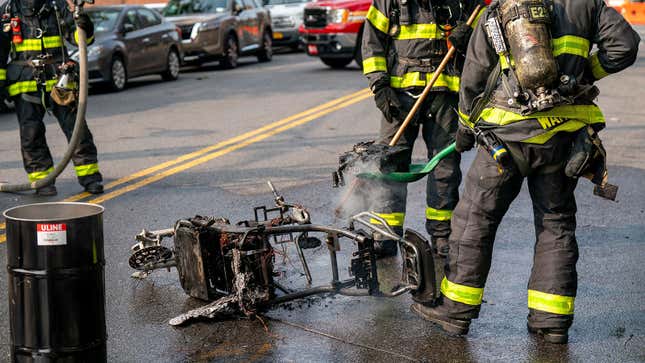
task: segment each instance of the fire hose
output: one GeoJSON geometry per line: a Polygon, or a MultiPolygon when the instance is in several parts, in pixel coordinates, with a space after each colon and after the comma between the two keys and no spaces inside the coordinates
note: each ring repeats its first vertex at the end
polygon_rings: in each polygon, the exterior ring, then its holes
{"type": "MultiPolygon", "coordinates": [[[[73,152],[79,144],[83,129],[86,125],[85,117],[87,108],[88,86],[87,41],[86,31],[79,27],[77,22],[76,30],[78,37],[79,61],[79,91],[75,125],[68,144],[68,147],[61,160],[45,178],[31,182],[19,184],[0,183],[0,192],[17,192],[38,189],[53,184],[58,176],[62,173],[69,163],[72,157],[73,152]]],[[[82,12],[84,3],[94,3],[91,1],[75,0],[74,19],[77,20],[82,12]]]]}

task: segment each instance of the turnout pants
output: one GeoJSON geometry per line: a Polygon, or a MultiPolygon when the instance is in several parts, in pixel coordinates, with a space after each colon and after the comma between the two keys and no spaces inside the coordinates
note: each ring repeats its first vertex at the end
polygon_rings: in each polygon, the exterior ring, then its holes
{"type": "MultiPolygon", "coordinates": [[[[410,165],[414,143],[420,131],[427,149],[427,157],[430,158],[454,141],[454,137],[458,127],[456,109],[458,102],[458,95],[450,92],[435,92],[430,95],[418,111],[413,121],[407,128],[397,145],[407,146],[409,149],[405,155],[404,165],[410,165]]],[[[461,181],[460,158],[460,153],[453,153],[441,161],[433,171],[427,175],[426,210],[426,228],[429,234],[435,238],[440,237],[448,238],[450,231],[450,219],[459,197],[458,187],[461,181]]],[[[385,219],[396,230],[401,231],[405,218],[407,191],[407,184],[384,181],[375,181],[378,192],[371,196],[376,205],[371,205],[370,209],[385,219]]],[[[377,143],[388,144],[399,128],[416,99],[405,93],[400,93],[399,98],[403,106],[399,117],[391,122],[383,118],[377,143]]]]}
{"type": "MultiPolygon", "coordinates": [[[[21,148],[24,167],[31,182],[45,178],[53,169],[53,160],[45,136],[45,125],[43,121],[46,111],[42,105],[30,102],[19,95],[13,98],[20,127],[21,148]]],[[[73,152],[72,157],[79,183],[83,186],[103,180],[98,168],[97,151],[92,135],[87,127],[83,128],[79,144],[73,152]]],[[[74,109],[50,102],[53,104],[51,109],[68,141],[71,137],[74,128],[76,113],[74,109]]],[[[37,98],[37,94],[32,94],[37,98]]]]}
{"type": "Polygon", "coordinates": [[[523,174],[516,168],[499,172],[498,167],[489,154],[479,149],[465,180],[465,190],[453,214],[449,256],[441,286],[443,302],[453,318],[469,319],[477,318],[482,300],[484,287],[490,267],[495,234],[502,218],[517,195],[526,176],[533,208],[536,237],[533,265],[528,286],[529,324],[536,328],[567,328],[572,324],[577,283],[576,263],[578,258],[578,248],[575,235],[576,221],[576,205],[574,194],[577,180],[567,177],[563,171],[573,137],[570,133],[559,133],[544,145],[508,143],[517,165],[523,165],[526,170],[523,174]]]}

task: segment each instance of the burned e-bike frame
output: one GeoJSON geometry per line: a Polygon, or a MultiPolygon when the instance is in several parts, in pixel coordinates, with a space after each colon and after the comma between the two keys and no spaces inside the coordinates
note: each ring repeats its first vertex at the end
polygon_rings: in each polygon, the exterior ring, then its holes
{"type": "Polygon", "coordinates": [[[243,221],[232,226],[227,219],[196,216],[190,219],[177,221],[174,228],[152,232],[144,231],[136,237],[139,243],[133,246],[129,264],[138,271],[133,277],[146,277],[152,270],[173,267],[177,268],[182,287],[189,296],[213,302],[170,320],[171,325],[179,325],[194,318],[214,318],[241,313],[248,316],[273,305],[317,294],[327,293],[354,296],[373,296],[394,297],[410,291],[415,301],[428,302],[435,298],[436,292],[431,244],[418,233],[409,229],[401,236],[395,234],[385,220],[367,211],[351,217],[348,229],[323,225],[311,224],[307,210],[299,205],[286,203],[269,181],[275,197],[276,208],[255,207],[255,220],[243,221]],[[380,290],[372,236],[375,232],[399,242],[402,258],[402,282],[393,291],[385,292],[380,290]],[[275,246],[293,242],[307,280],[307,288],[294,291],[283,286],[274,279],[274,260],[278,251],[275,246]],[[322,233],[329,253],[332,280],[329,284],[311,287],[312,277],[303,249],[320,246],[323,242],[309,234],[322,233]],[[337,253],[340,249],[342,240],[351,241],[355,248],[350,263],[350,278],[341,281],[337,253]],[[161,244],[164,237],[174,237],[174,249],[166,248],[161,244]],[[278,215],[269,220],[270,215],[278,215]]]}

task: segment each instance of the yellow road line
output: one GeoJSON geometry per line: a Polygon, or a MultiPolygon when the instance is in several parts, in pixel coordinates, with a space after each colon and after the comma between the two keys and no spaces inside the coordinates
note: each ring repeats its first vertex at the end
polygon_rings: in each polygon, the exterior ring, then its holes
{"type": "Polygon", "coordinates": [[[300,119],[293,122],[241,142],[193,160],[189,162],[164,171],[135,183],[90,200],[89,203],[95,203],[99,204],[111,199],[142,187],[206,162],[231,152],[245,147],[263,140],[267,138],[311,121],[339,109],[344,108],[368,98],[372,96],[369,92],[351,100],[347,101],[314,114],[300,119]]]}
{"type": "MultiPolygon", "coordinates": [[[[372,95],[368,88],[363,90],[341,97],[310,109],[272,123],[229,139],[196,151],[181,156],[177,158],[148,168],[106,184],[105,189],[109,190],[118,186],[159,171],[210,152],[255,136],[267,130],[283,125],[292,121],[312,114],[327,108],[332,107],[344,101],[359,97],[363,97],[361,100],[367,95],[372,95]]],[[[65,199],[64,201],[69,202],[77,201],[91,196],[91,194],[84,192],[65,199]]]]}
{"type": "MultiPolygon", "coordinates": [[[[336,99],[297,114],[288,117],[224,141],[140,171],[107,184],[106,190],[167,168],[185,161],[194,160],[167,170],[120,189],[105,194],[89,201],[91,203],[101,203],[183,171],[234,151],[258,142],[272,136],[309,122],[332,112],[346,107],[372,97],[372,93],[367,89],[362,90],[336,99]],[[195,159],[193,159],[204,154],[209,154],[195,159]]],[[[77,201],[92,195],[88,193],[81,193],[63,200],[67,201],[77,201]]],[[[0,245],[6,241],[6,235],[0,233],[0,245]]],[[[5,223],[0,223],[0,229],[5,228],[5,223]]]]}

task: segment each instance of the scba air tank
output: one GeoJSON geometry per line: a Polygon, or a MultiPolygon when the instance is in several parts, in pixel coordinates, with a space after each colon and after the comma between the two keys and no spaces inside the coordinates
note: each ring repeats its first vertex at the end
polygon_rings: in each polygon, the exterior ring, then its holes
{"type": "Polygon", "coordinates": [[[519,83],[523,90],[530,90],[539,96],[555,86],[558,75],[557,65],[552,50],[550,28],[551,19],[549,9],[543,1],[529,0],[502,0],[500,6],[500,11],[502,26],[514,63],[514,67],[519,83]]]}

